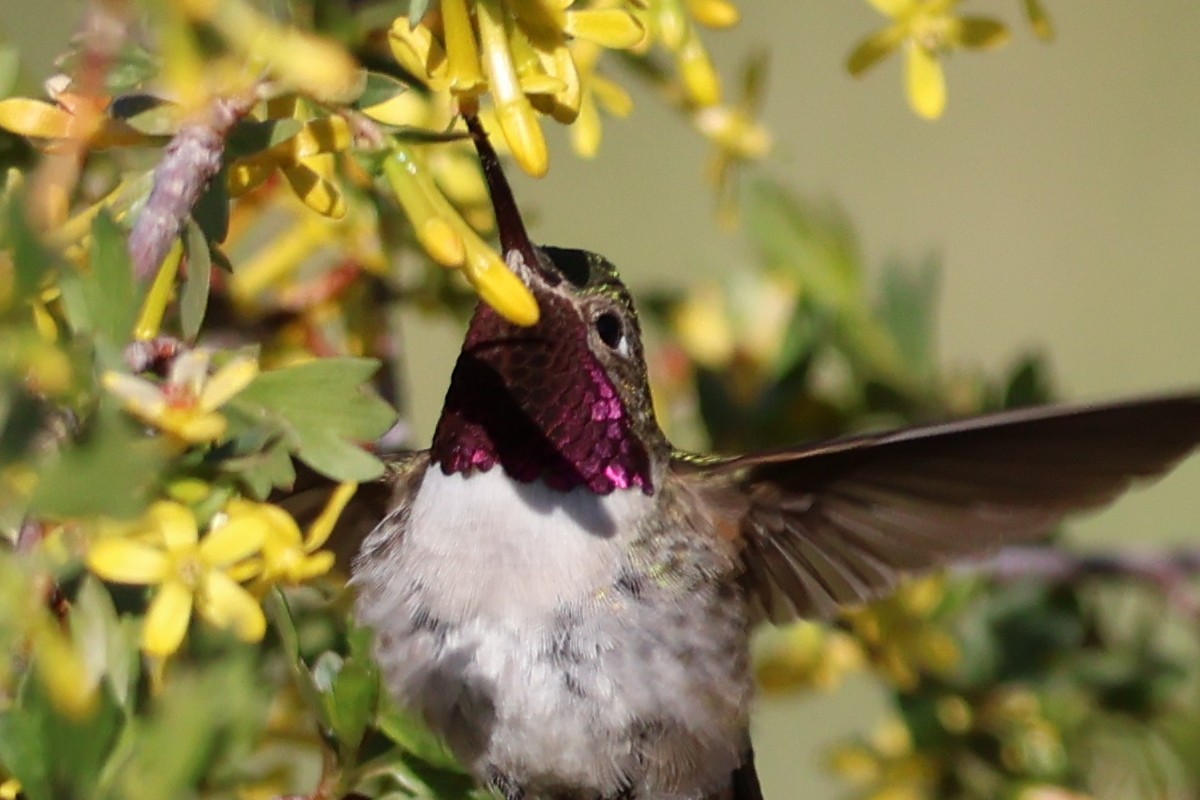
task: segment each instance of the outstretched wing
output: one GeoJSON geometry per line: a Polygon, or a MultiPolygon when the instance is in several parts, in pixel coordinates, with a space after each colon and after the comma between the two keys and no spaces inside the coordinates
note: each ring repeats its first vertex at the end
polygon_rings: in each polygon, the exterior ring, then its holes
{"type": "Polygon", "coordinates": [[[904,574],[1044,534],[1070,512],[1102,506],[1126,489],[1132,481],[1161,475],[1200,443],[1200,394],[1088,407],[1025,409],[930,426],[836,440],[797,449],[696,463],[677,458],[674,468],[740,536],[750,584],[765,613],[773,620],[832,615],[839,606],[876,598],[891,589],[904,574]]]}

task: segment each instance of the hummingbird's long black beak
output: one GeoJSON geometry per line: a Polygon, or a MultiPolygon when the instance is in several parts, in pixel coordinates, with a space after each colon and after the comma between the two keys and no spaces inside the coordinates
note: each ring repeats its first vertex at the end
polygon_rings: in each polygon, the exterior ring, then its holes
{"type": "Polygon", "coordinates": [[[511,189],[503,172],[497,155],[477,116],[473,114],[463,114],[477,150],[491,199],[497,223],[502,250],[507,261],[511,252],[517,252],[531,272],[535,272],[551,285],[557,285],[562,278],[546,265],[529,238],[511,189]]]}

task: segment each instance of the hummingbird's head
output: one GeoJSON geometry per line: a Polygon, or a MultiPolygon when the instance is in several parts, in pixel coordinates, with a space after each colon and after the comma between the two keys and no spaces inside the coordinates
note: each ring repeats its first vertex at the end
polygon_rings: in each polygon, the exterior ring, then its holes
{"type": "Polygon", "coordinates": [[[469,120],[492,195],[507,265],[532,291],[540,310],[539,320],[529,327],[514,325],[482,301],[473,314],[448,390],[431,449],[432,458],[446,474],[489,470],[498,466],[514,479],[525,482],[541,481],[564,492],[581,486],[600,494],[637,487],[647,493],[653,492],[652,457],[669,449],[653,415],[638,321],[630,294],[609,262],[592,252],[531,245],[495,155],[474,120],[469,120]]]}

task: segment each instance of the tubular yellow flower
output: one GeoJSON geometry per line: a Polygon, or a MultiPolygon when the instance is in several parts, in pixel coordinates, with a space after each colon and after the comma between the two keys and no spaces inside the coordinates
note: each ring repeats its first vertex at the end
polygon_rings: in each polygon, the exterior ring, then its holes
{"type": "Polygon", "coordinates": [[[186,13],[212,26],[231,47],[249,58],[262,60],[279,79],[316,98],[330,101],[347,100],[354,96],[361,81],[360,71],[356,62],[344,48],[332,41],[291,28],[281,27],[240,0],[186,0],[182,3],[186,13]]]}
{"type": "Polygon", "coordinates": [[[110,371],[103,376],[103,385],[121,400],[125,409],[144,422],[188,444],[197,444],[215,441],[225,434],[226,421],[216,410],[248,385],[258,372],[258,365],[252,358],[236,357],[210,377],[208,371],[211,353],[202,347],[176,357],[167,380],[160,385],[139,377],[110,371]]]}
{"type": "Polygon", "coordinates": [[[402,145],[396,145],[392,156],[384,161],[384,173],[393,191],[413,225],[418,241],[434,261],[444,266],[454,268],[462,266],[465,260],[465,248],[462,238],[450,223],[437,212],[432,194],[438,191],[426,173],[420,167],[412,149],[402,145]]]}
{"type": "Polygon", "coordinates": [[[450,89],[458,93],[468,93],[477,91],[485,82],[480,67],[478,49],[468,9],[465,0],[442,0],[441,5],[442,20],[446,38],[447,64],[447,77],[450,89]]]}
{"type": "Polygon", "coordinates": [[[107,537],[93,543],[85,559],[91,572],[111,582],[157,586],[142,626],[142,649],[162,659],[176,652],[183,642],[193,609],[203,619],[218,628],[229,629],[244,641],[258,641],[265,632],[265,618],[257,600],[228,574],[230,569],[254,556],[263,546],[265,534],[261,527],[214,527],[201,540],[194,515],[187,507],[169,500],[153,504],[143,519],[143,537],[107,537]]]}
{"type": "Polygon", "coordinates": [[[412,75],[425,81],[432,90],[439,91],[449,88],[449,80],[447,76],[448,66],[445,52],[441,44],[433,36],[430,30],[422,25],[412,27],[407,17],[398,17],[393,22],[388,34],[388,43],[393,55],[399,64],[412,75]]]}
{"type": "Polygon", "coordinates": [[[478,6],[478,16],[485,70],[488,76],[490,88],[496,104],[496,113],[502,133],[507,140],[517,163],[530,175],[541,177],[547,172],[549,164],[547,145],[533,109],[522,91],[509,49],[504,6],[497,0],[481,0],[478,6]]]}

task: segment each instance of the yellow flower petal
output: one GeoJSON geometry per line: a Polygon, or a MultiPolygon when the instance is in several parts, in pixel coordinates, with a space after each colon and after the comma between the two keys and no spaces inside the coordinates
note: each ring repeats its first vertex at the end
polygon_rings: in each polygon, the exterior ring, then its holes
{"type": "Polygon", "coordinates": [[[377,121],[388,125],[399,126],[411,125],[418,127],[428,122],[428,101],[418,92],[405,91],[400,93],[377,104],[362,109],[362,113],[377,121]]]}
{"type": "Polygon", "coordinates": [[[932,120],[939,118],[943,113],[946,102],[946,87],[943,69],[935,54],[920,45],[910,42],[906,49],[906,86],[909,103],[914,112],[925,119],[932,120]]]}
{"type": "Polygon", "coordinates": [[[147,653],[160,657],[166,657],[177,651],[185,636],[190,618],[193,599],[192,592],[180,581],[172,580],[164,583],[155,594],[143,623],[141,646],[147,653]]]}
{"type": "Polygon", "coordinates": [[[178,502],[160,501],[152,504],[146,516],[168,550],[175,552],[187,550],[196,545],[198,538],[198,533],[196,519],[190,509],[178,502]]]}
{"type": "Polygon", "coordinates": [[[62,138],[67,135],[74,119],[67,111],[55,105],[41,101],[19,97],[0,100],[0,127],[24,136],[40,138],[62,138]]]}
{"type": "Polygon", "coordinates": [[[198,408],[204,411],[212,411],[225,403],[248,386],[260,371],[257,362],[251,358],[235,358],[215,373],[205,384],[198,401],[198,408]]]}
{"type": "Polygon", "coordinates": [[[95,574],[103,579],[119,583],[148,584],[158,583],[167,575],[169,560],[161,550],[129,539],[107,538],[96,542],[89,548],[86,558],[87,567],[95,574]]]}
{"type": "Polygon", "coordinates": [[[357,490],[358,484],[354,482],[343,482],[338,485],[317,518],[310,524],[304,544],[305,550],[311,552],[322,546],[328,539],[334,529],[341,514],[357,490]]]}
{"type": "Polygon", "coordinates": [[[329,551],[319,551],[301,560],[289,571],[288,578],[291,583],[302,583],[325,574],[331,570],[335,562],[335,555],[329,551]]]}
{"type": "Polygon", "coordinates": [[[447,77],[451,89],[457,93],[470,92],[483,85],[484,81],[479,62],[479,53],[471,20],[465,0],[442,0],[441,8],[447,55],[447,77]]]}
{"type": "Polygon", "coordinates": [[[565,30],[572,36],[597,43],[607,48],[618,49],[628,49],[638,44],[645,35],[645,30],[635,17],[626,11],[617,9],[600,9],[567,12],[565,30]]]}
{"type": "Polygon", "coordinates": [[[685,89],[690,99],[697,105],[704,107],[718,104],[721,99],[721,88],[720,81],[710,57],[699,36],[692,32],[677,53],[679,68],[685,89]]]}
{"type": "Polygon", "coordinates": [[[726,28],[736,25],[740,20],[740,14],[736,6],[725,0],[688,0],[688,8],[693,17],[703,25],[713,28],[726,28]]]}
{"type": "Polygon", "coordinates": [[[251,642],[261,640],[265,632],[266,621],[259,602],[245,589],[223,572],[213,571],[206,574],[202,589],[197,599],[197,612],[206,620],[218,628],[231,629],[238,638],[251,642]]]}
{"type": "Polygon", "coordinates": [[[199,544],[199,554],[204,563],[212,567],[223,567],[244,560],[262,549],[267,532],[267,527],[262,520],[251,517],[239,517],[209,531],[199,544]]]}
{"type": "Polygon", "coordinates": [[[125,408],[143,419],[151,422],[160,416],[166,408],[166,403],[159,386],[148,381],[131,375],[109,371],[103,375],[102,382],[105,388],[120,399],[125,408]]]}
{"type": "Polygon", "coordinates": [[[546,143],[535,113],[521,89],[507,40],[504,7],[496,0],[481,0],[478,6],[478,18],[484,57],[484,63],[491,91],[495,99],[497,117],[502,132],[507,141],[518,164],[529,174],[535,177],[544,176],[548,169],[549,157],[546,143]]]}
{"type": "Polygon", "coordinates": [[[223,436],[227,427],[227,422],[223,416],[214,412],[202,412],[194,410],[188,411],[164,421],[163,428],[189,444],[201,444],[218,440],[223,436]]]}
{"type": "Polygon", "coordinates": [[[283,174],[296,195],[308,206],[319,214],[334,219],[342,219],[346,213],[346,204],[340,189],[330,181],[323,179],[313,168],[301,163],[283,167],[283,174]]]}
{"type": "Polygon", "coordinates": [[[589,93],[583,99],[576,122],[570,127],[570,137],[573,148],[581,158],[593,158],[597,154],[602,136],[602,129],[600,117],[594,97],[589,93]]]}

